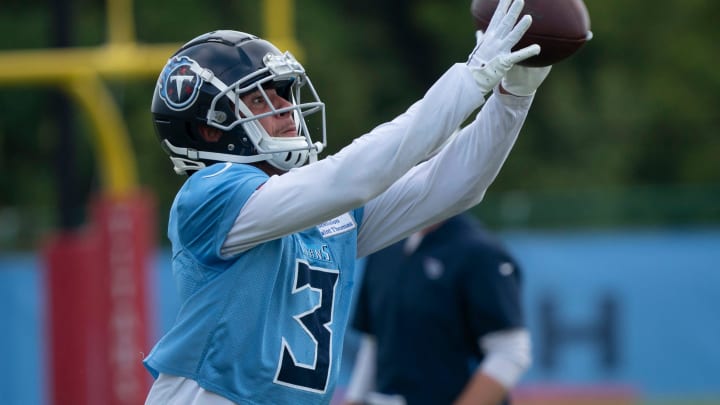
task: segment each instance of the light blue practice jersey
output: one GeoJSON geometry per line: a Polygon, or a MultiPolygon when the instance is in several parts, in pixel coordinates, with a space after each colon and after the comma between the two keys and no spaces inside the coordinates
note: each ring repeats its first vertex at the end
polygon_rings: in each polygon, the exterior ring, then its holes
{"type": "Polygon", "coordinates": [[[347,325],[357,246],[357,234],[363,209],[355,210],[312,228],[261,244],[238,255],[224,258],[219,251],[239,212],[253,192],[269,178],[266,174],[253,166],[229,163],[212,165],[192,175],[179,192],[171,209],[168,234],[172,244],[172,267],[182,303],[175,324],[156,345],[145,360],[145,365],[155,377],[161,373],[193,379],[202,387],[241,404],[324,404],[330,402],[339,367],[343,335],[347,325]]]}

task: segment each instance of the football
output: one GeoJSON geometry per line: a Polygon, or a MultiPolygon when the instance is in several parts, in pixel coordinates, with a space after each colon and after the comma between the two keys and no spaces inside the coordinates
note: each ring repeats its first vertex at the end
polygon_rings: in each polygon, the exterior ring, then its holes
{"type": "MultiPolygon", "coordinates": [[[[534,18],[531,26],[513,50],[519,49],[532,44],[538,44],[541,48],[540,54],[521,62],[520,65],[535,67],[552,65],[565,59],[576,53],[592,36],[590,29],[590,19],[588,11],[582,0],[526,0],[521,15],[529,14],[534,18]]],[[[472,0],[471,11],[475,24],[475,28],[479,30],[485,30],[498,4],[498,0],[472,0]]]]}

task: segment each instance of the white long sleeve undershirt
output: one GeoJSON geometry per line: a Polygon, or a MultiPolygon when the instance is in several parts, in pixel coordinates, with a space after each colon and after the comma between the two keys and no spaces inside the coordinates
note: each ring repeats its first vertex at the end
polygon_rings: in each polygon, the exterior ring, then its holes
{"type": "Polygon", "coordinates": [[[358,257],[369,254],[428,224],[450,216],[479,202],[502,165],[516,139],[533,98],[493,95],[478,114],[476,119],[436,155],[420,165],[449,138],[470,114],[483,104],[484,98],[465,64],[455,64],[428,91],[423,98],[394,120],[379,126],[335,154],[312,164],[292,170],[280,176],[273,176],[249,198],[228,234],[222,249],[224,255],[238,254],[266,241],[306,229],[365,204],[365,214],[359,230],[358,257]]]}

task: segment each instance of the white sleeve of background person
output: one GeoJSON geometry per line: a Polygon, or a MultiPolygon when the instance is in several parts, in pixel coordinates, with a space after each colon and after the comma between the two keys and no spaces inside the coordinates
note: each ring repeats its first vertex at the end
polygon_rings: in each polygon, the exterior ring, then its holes
{"type": "Polygon", "coordinates": [[[532,361],[531,346],[531,342],[529,332],[525,329],[515,329],[515,330],[495,332],[484,336],[480,341],[480,345],[485,355],[483,361],[480,366],[480,371],[498,382],[507,389],[513,388],[530,366],[532,361]]]}
{"type": "Polygon", "coordinates": [[[280,176],[273,176],[257,191],[250,197],[238,216],[223,245],[222,254],[228,255],[245,251],[261,243],[317,225],[363,205],[386,189],[415,165],[427,158],[429,153],[438,148],[471,113],[484,102],[484,96],[476,84],[467,66],[463,64],[455,64],[428,90],[423,99],[392,121],[378,126],[368,134],[358,138],[336,154],[309,165],[292,170],[280,176]]]}
{"type": "Polygon", "coordinates": [[[376,343],[374,338],[367,335],[363,335],[356,357],[352,373],[345,395],[345,401],[352,402],[363,403],[368,393],[373,390],[375,385],[376,361],[376,343]]]}
{"type": "Polygon", "coordinates": [[[358,258],[370,254],[420,229],[463,211],[479,203],[499,172],[515,142],[529,110],[533,97],[519,97],[495,93],[486,102],[474,121],[460,131],[449,144],[431,159],[415,167],[387,190],[365,206],[365,218],[360,228],[358,242],[358,258]]]}

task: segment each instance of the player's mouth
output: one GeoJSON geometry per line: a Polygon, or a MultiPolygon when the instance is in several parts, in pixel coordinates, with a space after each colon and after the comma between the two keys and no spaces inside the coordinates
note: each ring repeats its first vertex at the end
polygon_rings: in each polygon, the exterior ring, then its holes
{"type": "Polygon", "coordinates": [[[296,137],[297,135],[297,131],[296,126],[293,125],[286,127],[279,131],[279,135],[277,136],[286,137],[296,137]]]}

